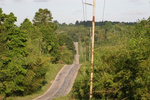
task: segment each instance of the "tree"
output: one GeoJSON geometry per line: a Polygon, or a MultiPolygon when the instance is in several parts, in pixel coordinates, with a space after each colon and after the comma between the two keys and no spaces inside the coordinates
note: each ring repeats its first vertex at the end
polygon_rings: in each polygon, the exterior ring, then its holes
{"type": "Polygon", "coordinates": [[[52,62],[56,62],[58,61],[60,57],[59,57],[60,55],[58,51],[58,45],[57,40],[55,34],[56,28],[57,30],[57,25],[55,25],[52,21],[52,17],[51,12],[47,9],[39,9],[38,13],[37,11],[34,17],[33,24],[39,29],[40,33],[40,47],[41,55],[53,56],[52,57],[52,62]]]}
{"type": "Polygon", "coordinates": [[[60,23],[56,20],[54,20],[54,24],[59,25],[60,23]]]}
{"type": "Polygon", "coordinates": [[[57,36],[58,42],[60,46],[59,50],[61,51],[61,55],[60,58],[61,58],[59,62],[63,63],[72,64],[74,59],[75,49],[73,42],[73,39],[69,36],[65,34],[58,34],[57,36]]]}
{"type": "Polygon", "coordinates": [[[33,27],[33,26],[31,22],[27,17],[23,22],[22,24],[21,22],[21,29],[28,30],[33,27]]]}
{"type": "Polygon", "coordinates": [[[79,22],[78,19],[75,23],[76,26],[79,26],[79,22]]]}
{"type": "Polygon", "coordinates": [[[28,54],[26,49],[27,35],[27,34],[18,28],[17,28],[15,24],[14,24],[17,19],[14,15],[13,13],[8,14],[10,15],[3,14],[4,18],[3,16],[4,19],[1,25],[0,26],[2,27],[1,30],[2,30],[0,40],[0,47],[4,48],[3,49],[3,51],[0,51],[0,73],[2,76],[1,75],[0,85],[1,83],[0,94],[2,94],[4,96],[18,95],[22,94],[22,93],[24,90],[23,86],[24,76],[26,73],[26,61],[25,56],[26,58],[28,54]]]}
{"type": "Polygon", "coordinates": [[[41,24],[45,26],[46,25],[51,22],[53,18],[51,12],[47,9],[42,9],[40,8],[38,12],[35,13],[34,20],[33,18],[34,25],[38,25],[41,24]]]}
{"type": "Polygon", "coordinates": [[[45,75],[47,71],[47,67],[45,67],[45,63],[50,62],[50,58],[43,55],[41,57],[41,51],[40,53],[41,47],[40,42],[41,44],[40,38],[41,40],[40,36],[41,38],[40,34],[40,30],[39,27],[35,26],[31,23],[29,19],[26,18],[23,23],[22,22],[20,28],[25,32],[26,32],[28,37],[27,38],[27,46],[26,48],[28,52],[28,56],[26,57],[27,61],[27,71],[25,75],[24,74],[24,79],[23,83],[24,91],[23,90],[22,95],[26,95],[31,94],[41,88],[41,86],[43,86],[45,82],[45,75]]]}

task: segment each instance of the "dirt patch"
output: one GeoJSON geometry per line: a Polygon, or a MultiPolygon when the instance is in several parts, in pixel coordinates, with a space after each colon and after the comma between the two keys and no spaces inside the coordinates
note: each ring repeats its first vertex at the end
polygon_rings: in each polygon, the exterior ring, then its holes
{"type": "Polygon", "coordinates": [[[3,99],[0,95],[0,100],[4,100],[3,99]]]}

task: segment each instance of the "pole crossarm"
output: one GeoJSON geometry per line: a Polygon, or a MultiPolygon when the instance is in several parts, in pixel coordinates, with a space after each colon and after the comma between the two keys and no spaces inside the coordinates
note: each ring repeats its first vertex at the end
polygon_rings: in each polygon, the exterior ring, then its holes
{"type": "Polygon", "coordinates": [[[94,5],[89,3],[83,2],[83,4],[90,5],[90,6],[94,6],[94,5]]]}

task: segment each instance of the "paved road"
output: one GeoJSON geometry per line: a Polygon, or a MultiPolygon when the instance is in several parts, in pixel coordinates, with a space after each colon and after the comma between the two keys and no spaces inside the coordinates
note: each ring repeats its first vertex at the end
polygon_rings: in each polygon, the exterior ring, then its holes
{"type": "Polygon", "coordinates": [[[78,48],[78,43],[76,42],[74,43],[76,51],[75,60],[73,64],[71,65],[66,65],[60,70],[55,79],[53,83],[49,89],[48,89],[46,93],[41,96],[34,99],[35,100],[52,100],[52,98],[55,98],[60,96],[67,95],[70,91],[73,85],[75,79],[77,75],[78,71],[80,67],[79,61],[78,48]]]}

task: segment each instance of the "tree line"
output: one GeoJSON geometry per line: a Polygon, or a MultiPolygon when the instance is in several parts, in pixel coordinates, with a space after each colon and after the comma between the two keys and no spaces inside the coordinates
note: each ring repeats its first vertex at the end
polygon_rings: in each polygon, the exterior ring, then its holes
{"type": "MultiPolygon", "coordinates": [[[[92,27],[92,21],[87,20],[89,21],[78,21],[78,19],[75,23],[71,23],[67,25],[67,24],[65,22],[61,24],[62,23],[60,23],[56,20],[55,19],[54,23],[61,26],[68,26],[68,25],[71,26],[71,25],[74,26],[74,25],[77,26],[84,25],[82,26],[88,27],[92,27]]],[[[101,21],[97,22],[96,20],[95,25],[96,26],[103,26],[107,24],[107,23],[111,23],[113,25],[117,24],[122,23],[126,25],[134,25],[137,23],[135,22],[126,22],[112,21],[101,21]]]]}
{"type": "MultiPolygon", "coordinates": [[[[115,22],[109,21],[101,21],[99,22],[95,22],[95,26],[103,26],[107,23],[109,22],[110,23],[114,25],[117,24],[122,23],[126,25],[133,25],[137,22],[123,22],[113,21],[115,22]]],[[[86,27],[92,27],[92,21],[76,21],[75,24],[77,26],[82,25],[86,27]]]]}

